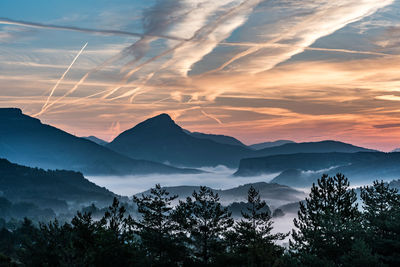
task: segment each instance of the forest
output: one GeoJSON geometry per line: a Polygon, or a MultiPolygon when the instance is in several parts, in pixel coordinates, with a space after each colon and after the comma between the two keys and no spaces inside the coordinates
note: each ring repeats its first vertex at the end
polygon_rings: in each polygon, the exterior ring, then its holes
{"type": "Polygon", "coordinates": [[[0,220],[0,266],[400,266],[400,196],[397,189],[391,187],[383,181],[375,181],[372,185],[361,187],[359,203],[356,190],[350,188],[349,180],[341,173],[334,176],[323,175],[312,187],[309,196],[301,202],[298,216],[294,221],[295,229],[290,233],[274,233],[272,218],[266,202],[261,199],[259,193],[253,186],[249,188],[246,208],[241,211],[241,218],[234,220],[227,207],[221,205],[218,194],[206,187],[201,187],[185,200],[180,200],[176,206],[171,203],[179,196],[172,195],[157,184],[149,193],[133,197],[132,201],[137,205],[140,216],[135,218],[130,215],[116,197],[100,218],[94,218],[90,209],[78,212],[70,222],[61,223],[56,219],[49,222],[36,223],[26,218],[22,221],[10,221],[0,220]],[[288,245],[282,241],[289,239],[288,245]]]}

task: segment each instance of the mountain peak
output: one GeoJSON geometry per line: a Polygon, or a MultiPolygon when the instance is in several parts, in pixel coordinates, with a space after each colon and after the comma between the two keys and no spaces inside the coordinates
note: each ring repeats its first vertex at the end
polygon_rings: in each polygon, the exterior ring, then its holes
{"type": "Polygon", "coordinates": [[[22,115],[22,110],[18,108],[0,108],[0,117],[18,117],[22,115]]]}
{"type": "Polygon", "coordinates": [[[166,113],[162,113],[158,115],[148,119],[147,121],[152,120],[159,121],[163,122],[163,121],[167,122],[171,122],[175,123],[174,122],[170,116],[166,113]]]}
{"type": "Polygon", "coordinates": [[[138,124],[132,128],[125,131],[115,138],[111,143],[115,143],[115,141],[120,140],[126,140],[131,139],[132,136],[140,136],[140,141],[143,138],[155,138],[158,136],[164,136],[167,134],[177,133],[180,134],[180,133],[184,134],[181,127],[176,124],[168,114],[163,113],[148,119],[138,124]]]}
{"type": "Polygon", "coordinates": [[[169,128],[180,128],[172,119],[168,114],[164,113],[163,113],[148,119],[140,123],[133,128],[135,129],[142,128],[148,128],[157,129],[159,128],[165,130],[169,128]]]}

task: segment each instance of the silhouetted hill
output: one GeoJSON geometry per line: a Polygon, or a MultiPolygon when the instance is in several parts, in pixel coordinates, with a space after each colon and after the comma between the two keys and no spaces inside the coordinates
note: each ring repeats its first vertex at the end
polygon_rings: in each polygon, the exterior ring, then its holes
{"type": "Polygon", "coordinates": [[[294,189],[288,186],[275,183],[257,182],[259,183],[252,183],[239,186],[231,189],[223,190],[221,195],[234,199],[238,201],[242,199],[246,199],[249,188],[252,186],[258,190],[261,198],[265,199],[287,201],[291,201],[289,202],[295,201],[304,197],[304,193],[300,191],[294,189]]]}
{"type": "Polygon", "coordinates": [[[285,213],[285,214],[290,213],[298,215],[297,214],[297,213],[300,207],[300,202],[298,201],[295,202],[283,205],[277,208],[281,210],[285,213]]]}
{"type": "Polygon", "coordinates": [[[72,171],[58,170],[47,170],[27,167],[11,163],[5,159],[0,159],[0,195],[14,202],[21,201],[38,204],[42,207],[52,207],[48,205],[61,206],[66,202],[79,203],[86,203],[99,202],[107,204],[111,201],[115,195],[107,189],[100,187],[83,177],[81,173],[72,171]]]}
{"type": "MultiPolygon", "coordinates": [[[[288,203],[301,200],[305,198],[304,192],[296,190],[288,186],[274,183],[259,182],[257,183],[251,183],[243,185],[229,189],[213,189],[214,192],[219,194],[222,203],[227,206],[234,202],[240,203],[241,202],[247,202],[248,189],[252,186],[258,190],[262,199],[266,200],[267,205],[276,207],[288,203]]],[[[193,191],[198,191],[200,186],[175,186],[173,187],[163,187],[172,195],[178,195],[180,199],[184,199],[187,197],[192,195],[193,191]]],[[[136,195],[148,194],[149,190],[144,192],[136,195]]]]}
{"type": "Polygon", "coordinates": [[[368,149],[337,141],[326,140],[326,141],[313,142],[295,143],[289,143],[279,146],[271,147],[255,151],[255,155],[263,156],[284,154],[305,153],[321,153],[340,152],[345,153],[368,152],[377,152],[374,150],[368,149]]]}
{"type": "Polygon", "coordinates": [[[259,150],[261,149],[268,148],[272,147],[279,146],[289,143],[296,143],[290,140],[275,140],[277,141],[268,142],[264,142],[250,145],[249,147],[255,150],[259,150]]]}
{"type": "Polygon", "coordinates": [[[223,165],[233,167],[238,165],[240,158],[251,156],[252,151],[247,148],[234,145],[222,144],[208,139],[198,138],[184,132],[184,130],[179,126],[166,114],[162,114],[149,119],[122,133],[106,146],[117,152],[136,159],[142,159],[151,160],[159,162],[167,162],[174,165],[195,167],[223,165]]]}
{"type": "MultiPolygon", "coordinates": [[[[252,205],[247,202],[234,202],[227,206],[227,207],[233,218],[238,219],[238,218],[242,218],[242,212],[246,213],[247,215],[249,212],[249,207],[251,210],[252,206],[252,205]]],[[[267,205],[260,211],[267,212],[271,215],[271,211],[268,205],[267,205]]]]}
{"type": "Polygon", "coordinates": [[[237,145],[226,144],[233,141],[228,137],[224,136],[197,134],[200,138],[184,130],[179,126],[166,114],[161,114],[138,124],[134,127],[122,133],[106,146],[111,149],[132,158],[150,160],[165,163],[169,163],[173,165],[197,167],[224,165],[230,167],[237,167],[241,158],[266,156],[280,154],[286,154],[306,152],[349,152],[371,151],[371,150],[335,141],[327,141],[308,143],[288,143],[280,146],[267,148],[255,151],[249,148],[237,145]],[[211,139],[219,139],[217,142],[211,139]]]}
{"type": "Polygon", "coordinates": [[[333,153],[305,153],[282,155],[278,155],[256,158],[243,159],[235,176],[251,176],[263,174],[282,172],[271,182],[293,186],[308,186],[324,173],[333,175],[339,172],[344,174],[349,178],[352,183],[368,183],[376,179],[398,179],[400,176],[400,153],[367,152],[349,153],[333,153]]]}
{"type": "Polygon", "coordinates": [[[86,174],[117,174],[115,175],[130,174],[161,173],[191,173],[197,171],[189,170],[184,170],[149,161],[141,160],[135,160],[117,153],[105,147],[88,140],[74,136],[54,127],[43,124],[39,120],[23,114],[20,109],[6,108],[1,108],[0,113],[0,156],[16,163],[34,167],[39,167],[47,169],[64,169],[80,171],[86,174]]]}
{"type": "Polygon", "coordinates": [[[192,132],[183,129],[184,132],[194,137],[201,139],[208,139],[214,141],[218,143],[231,145],[235,145],[243,147],[247,147],[247,146],[237,139],[233,137],[224,135],[211,134],[207,134],[198,132],[192,132]]]}
{"type": "Polygon", "coordinates": [[[108,142],[105,141],[101,139],[94,136],[90,136],[86,137],[81,137],[83,138],[91,141],[103,146],[107,144],[108,142]]]}

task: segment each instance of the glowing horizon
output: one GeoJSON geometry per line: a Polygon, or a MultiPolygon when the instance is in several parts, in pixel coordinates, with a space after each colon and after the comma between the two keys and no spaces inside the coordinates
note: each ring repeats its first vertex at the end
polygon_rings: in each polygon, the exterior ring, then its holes
{"type": "Polygon", "coordinates": [[[28,115],[37,115],[42,122],[53,125],[78,136],[93,135],[108,141],[121,132],[152,116],[167,112],[182,127],[191,131],[230,135],[248,144],[287,138],[296,142],[329,140],[335,140],[384,151],[390,151],[400,146],[400,42],[400,19],[396,15],[400,10],[400,3],[392,0],[357,0],[319,1],[205,0],[138,1],[118,0],[112,3],[105,1],[59,1],[52,3],[45,1],[18,1],[6,0],[0,2],[0,107],[19,107],[28,115]]]}

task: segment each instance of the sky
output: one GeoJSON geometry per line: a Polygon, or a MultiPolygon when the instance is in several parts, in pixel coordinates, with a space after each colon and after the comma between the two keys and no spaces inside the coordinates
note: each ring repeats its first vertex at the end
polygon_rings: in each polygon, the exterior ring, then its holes
{"type": "Polygon", "coordinates": [[[121,132],[148,118],[166,112],[183,128],[193,131],[231,135],[247,144],[280,139],[302,141],[337,140],[389,152],[400,145],[400,0],[188,0],[87,0],[83,1],[73,0],[0,0],[0,107],[19,107],[25,113],[78,136],[94,135],[109,141],[121,132]]]}

